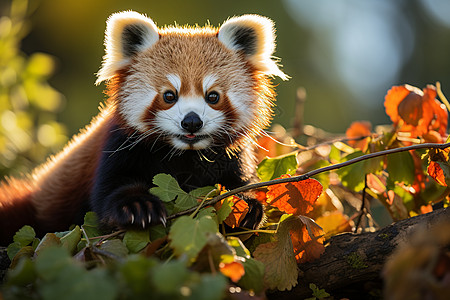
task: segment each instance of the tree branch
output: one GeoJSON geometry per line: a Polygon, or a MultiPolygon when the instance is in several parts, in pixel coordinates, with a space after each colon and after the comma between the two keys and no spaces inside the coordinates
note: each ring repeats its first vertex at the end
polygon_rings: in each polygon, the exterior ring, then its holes
{"type": "MultiPolygon", "coordinates": [[[[351,233],[342,234],[331,237],[327,244],[325,251],[320,258],[312,262],[299,265],[299,273],[298,284],[290,291],[269,293],[269,299],[285,300],[294,299],[304,299],[312,296],[312,291],[309,287],[309,283],[314,283],[320,288],[333,295],[335,299],[346,298],[365,299],[365,295],[372,293],[376,290],[381,291],[383,287],[381,276],[381,272],[386,261],[399,244],[409,242],[419,228],[426,229],[428,233],[434,227],[450,219],[450,208],[442,208],[427,214],[414,217],[399,221],[375,232],[369,232],[357,234],[351,233]]],[[[450,245],[440,245],[445,247],[450,245]]]]}
{"type": "MultiPolygon", "coordinates": [[[[246,185],[229,191],[225,193],[215,197],[211,200],[204,203],[201,208],[213,205],[223,199],[242,192],[267,186],[276,184],[301,181],[322,173],[342,168],[358,162],[377,157],[406,151],[422,149],[444,149],[450,147],[450,143],[441,144],[433,143],[423,143],[425,144],[420,144],[386,150],[368,154],[360,156],[342,163],[334,164],[305,173],[301,175],[278,179],[246,185]]],[[[166,219],[170,220],[181,216],[190,214],[195,211],[197,207],[192,208],[172,215],[166,219]]]]}

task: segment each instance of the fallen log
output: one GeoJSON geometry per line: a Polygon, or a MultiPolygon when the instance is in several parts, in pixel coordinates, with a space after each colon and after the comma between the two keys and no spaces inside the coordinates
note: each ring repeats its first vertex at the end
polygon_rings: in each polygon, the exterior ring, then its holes
{"type": "Polygon", "coordinates": [[[289,291],[268,293],[269,299],[300,299],[312,297],[312,291],[309,285],[312,283],[334,296],[335,300],[341,297],[353,299],[370,299],[370,295],[375,298],[381,297],[383,284],[381,276],[381,272],[386,261],[399,245],[408,242],[414,232],[421,228],[430,229],[437,224],[450,220],[450,208],[442,208],[429,213],[399,221],[377,231],[358,234],[346,233],[334,236],[329,240],[325,251],[320,258],[315,261],[299,265],[299,272],[298,285],[289,291]]]}

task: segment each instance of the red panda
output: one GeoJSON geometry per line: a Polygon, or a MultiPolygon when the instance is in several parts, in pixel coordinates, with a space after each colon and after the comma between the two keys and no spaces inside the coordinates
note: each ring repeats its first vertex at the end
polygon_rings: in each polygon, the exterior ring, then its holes
{"type": "MultiPolygon", "coordinates": [[[[21,179],[5,179],[0,187],[0,244],[8,243],[16,230],[29,223],[41,234],[50,231],[65,230],[89,209],[95,211],[103,224],[114,227],[143,226],[166,222],[166,212],[160,200],[148,192],[153,185],[152,178],[159,173],[172,174],[184,190],[220,183],[230,189],[255,181],[255,160],[253,154],[255,139],[271,121],[275,95],[270,77],[277,76],[283,79],[288,78],[279,68],[272,55],[275,49],[274,23],[269,19],[258,15],[245,15],[228,19],[221,27],[181,27],[173,26],[158,28],[152,20],[136,12],[126,11],[109,16],[105,37],[105,55],[96,84],[106,82],[108,99],[92,122],[69,142],[62,151],[21,179]]],[[[242,226],[255,227],[262,219],[262,207],[256,200],[246,197],[251,209],[242,226]]]]}

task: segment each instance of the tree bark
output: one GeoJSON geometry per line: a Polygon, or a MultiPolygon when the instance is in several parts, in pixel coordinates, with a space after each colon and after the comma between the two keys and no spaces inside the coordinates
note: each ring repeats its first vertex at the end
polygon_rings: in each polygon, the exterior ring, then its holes
{"type": "Polygon", "coordinates": [[[377,231],[359,234],[347,233],[334,236],[329,240],[324,252],[320,258],[315,261],[299,265],[299,272],[298,285],[289,291],[268,293],[269,299],[301,299],[313,296],[309,284],[311,283],[331,294],[337,299],[341,297],[355,299],[370,299],[370,295],[375,298],[381,297],[382,286],[381,271],[386,261],[399,244],[407,242],[412,233],[420,227],[426,226],[427,229],[441,222],[450,220],[450,208],[442,208],[426,214],[399,221],[377,231]]]}

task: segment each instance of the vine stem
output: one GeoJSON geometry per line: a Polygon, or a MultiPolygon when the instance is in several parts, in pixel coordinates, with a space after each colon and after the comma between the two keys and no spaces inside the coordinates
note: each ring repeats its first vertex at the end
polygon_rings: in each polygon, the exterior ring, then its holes
{"type": "Polygon", "coordinates": [[[219,195],[197,207],[192,208],[172,215],[167,218],[169,220],[185,215],[190,214],[200,208],[213,205],[218,202],[226,198],[239,193],[272,185],[277,184],[302,181],[318,174],[338,169],[359,162],[369,159],[390,154],[413,150],[424,149],[444,149],[450,147],[450,143],[439,144],[437,143],[425,143],[385,150],[360,156],[341,163],[331,165],[310,171],[301,175],[278,179],[268,181],[245,185],[229,191],[223,194],[219,195]]]}

